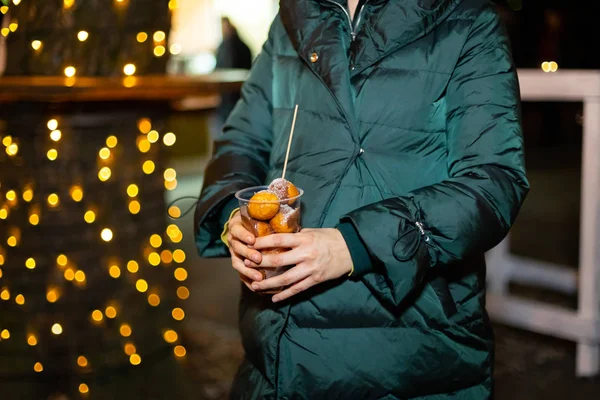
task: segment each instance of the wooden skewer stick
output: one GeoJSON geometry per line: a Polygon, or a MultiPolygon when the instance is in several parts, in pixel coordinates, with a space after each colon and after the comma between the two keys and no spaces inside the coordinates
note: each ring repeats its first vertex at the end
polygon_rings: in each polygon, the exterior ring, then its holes
{"type": "Polygon", "coordinates": [[[285,179],[285,177],[291,146],[295,128],[296,120],[299,106],[298,103],[295,107],[295,109],[290,134],[287,147],[286,156],[283,169],[282,178],[283,179],[285,179]]]}

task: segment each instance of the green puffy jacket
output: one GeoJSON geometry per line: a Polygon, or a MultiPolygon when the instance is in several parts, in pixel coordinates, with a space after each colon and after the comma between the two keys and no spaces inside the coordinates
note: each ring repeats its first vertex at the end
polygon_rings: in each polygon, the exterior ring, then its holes
{"type": "Polygon", "coordinates": [[[217,141],[196,213],[196,240],[200,253],[205,257],[229,256],[220,238],[224,210],[237,190],[266,183],[281,175],[295,103],[300,106],[287,177],[305,191],[301,222],[306,229],[351,224],[372,262],[356,266],[357,275],[322,284],[282,304],[273,304],[268,296],[257,295],[243,287],[239,319],[246,357],[233,386],[232,399],[487,399],[492,391],[493,333],[485,311],[485,252],[501,241],[511,226],[528,189],[524,166],[518,82],[506,35],[493,4],[487,0],[364,0],[352,24],[341,0],[281,0],[280,11],[221,138],[217,141]]]}

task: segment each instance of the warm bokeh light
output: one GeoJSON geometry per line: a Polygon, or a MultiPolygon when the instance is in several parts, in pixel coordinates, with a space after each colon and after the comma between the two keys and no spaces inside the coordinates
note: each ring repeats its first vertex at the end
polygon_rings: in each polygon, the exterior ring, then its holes
{"type": "Polygon", "coordinates": [[[49,288],[46,294],[46,298],[48,302],[53,303],[54,303],[57,301],[58,301],[60,295],[58,289],[56,288],[49,288]]]}
{"type": "Polygon", "coordinates": [[[34,371],[38,373],[43,371],[43,367],[42,363],[38,362],[37,361],[34,365],[34,371]]]}
{"type": "Polygon", "coordinates": [[[62,133],[60,130],[56,129],[50,132],[50,139],[56,142],[60,141],[60,140],[62,137],[62,133]]]}
{"type": "Polygon", "coordinates": [[[185,300],[189,298],[190,294],[190,292],[188,288],[184,286],[180,286],[177,290],[177,295],[179,299],[185,300]]]}
{"type": "Polygon", "coordinates": [[[43,44],[42,41],[38,40],[33,40],[31,43],[31,47],[35,50],[37,51],[41,49],[43,44]]]}
{"type": "Polygon", "coordinates": [[[35,269],[36,265],[36,262],[34,258],[28,258],[25,263],[26,267],[29,269],[35,269]]]}
{"type": "Polygon", "coordinates": [[[166,231],[167,235],[171,238],[175,237],[179,234],[180,230],[178,226],[174,224],[171,224],[167,227],[166,231]]]}
{"type": "Polygon", "coordinates": [[[30,188],[26,188],[22,194],[22,197],[25,202],[31,202],[33,199],[34,193],[32,189],[30,188]]]}
{"type": "Polygon", "coordinates": [[[39,224],[40,220],[40,218],[38,214],[31,214],[29,217],[29,223],[34,226],[36,226],[39,224]]]}
{"type": "Polygon", "coordinates": [[[132,332],[132,330],[129,324],[122,324],[120,327],[120,332],[121,336],[126,337],[127,337],[131,336],[132,332]]]}
{"type": "Polygon", "coordinates": [[[147,291],[148,289],[148,283],[143,279],[139,279],[136,283],[136,288],[138,291],[143,293],[147,291]]]}
{"type": "Polygon", "coordinates": [[[172,312],[172,316],[175,320],[180,321],[184,319],[185,317],[185,312],[180,308],[174,308],[172,312]]]}
{"type": "Polygon", "coordinates": [[[99,179],[102,181],[106,181],[109,179],[110,179],[112,172],[110,168],[108,167],[104,167],[102,168],[101,168],[98,174],[99,179]]]}
{"type": "Polygon", "coordinates": [[[65,270],[64,274],[64,278],[68,281],[73,281],[75,277],[75,273],[73,269],[71,268],[69,268],[65,270]]]}
{"type": "Polygon", "coordinates": [[[163,137],[163,144],[164,142],[165,146],[169,146],[169,147],[175,144],[176,140],[176,137],[174,133],[170,132],[168,133],[166,133],[163,137]]]}
{"type": "Polygon", "coordinates": [[[84,220],[89,224],[93,223],[95,221],[96,217],[95,212],[91,210],[86,211],[86,212],[84,216],[84,220]]]}
{"type": "Polygon", "coordinates": [[[165,32],[161,31],[156,31],[153,35],[153,40],[157,42],[161,42],[165,40],[166,37],[165,32]]]}
{"type": "Polygon", "coordinates": [[[55,161],[58,157],[58,151],[55,149],[49,149],[47,153],[47,158],[51,161],[55,161]]]}
{"type": "Polygon", "coordinates": [[[12,136],[8,135],[2,139],[2,144],[6,147],[10,146],[13,142],[12,141],[12,136]]]}
{"type": "Polygon", "coordinates": [[[0,293],[0,299],[6,301],[10,299],[10,292],[7,288],[3,288],[1,292],[0,293]]]}
{"type": "Polygon", "coordinates": [[[47,201],[50,206],[50,207],[54,207],[58,206],[60,201],[58,195],[53,193],[48,196],[47,201]]]}
{"type": "Polygon", "coordinates": [[[113,238],[113,234],[112,230],[108,228],[104,228],[101,232],[101,236],[102,240],[106,242],[110,242],[113,238]]]}
{"type": "Polygon", "coordinates": [[[157,266],[160,264],[161,260],[161,258],[159,254],[155,252],[152,252],[148,257],[148,262],[153,266],[157,266]]]}
{"type": "Polygon", "coordinates": [[[15,32],[18,28],[18,23],[14,22],[13,22],[9,24],[9,29],[11,32],[15,32]]]}
{"type": "Polygon", "coordinates": [[[101,322],[103,319],[103,315],[101,311],[99,310],[94,310],[91,315],[92,320],[96,322],[101,322]]]}
{"type": "Polygon", "coordinates": [[[64,69],[64,75],[67,77],[71,77],[75,76],[76,72],[76,68],[72,66],[69,66],[64,69]]]}
{"type": "Polygon", "coordinates": [[[56,335],[59,335],[63,333],[63,329],[61,325],[58,323],[56,323],[52,325],[51,332],[56,335]]]}
{"type": "Polygon", "coordinates": [[[16,143],[12,143],[5,149],[6,153],[10,156],[15,156],[18,152],[19,148],[17,144],[16,143]]]}
{"type": "Polygon", "coordinates": [[[175,169],[171,168],[167,168],[164,173],[163,175],[165,180],[168,181],[173,181],[176,179],[177,175],[175,169]]]}
{"type": "Polygon", "coordinates": [[[148,38],[148,34],[144,32],[139,32],[136,36],[136,40],[140,43],[144,43],[148,38]]]}
{"type": "Polygon", "coordinates": [[[130,357],[130,363],[133,365],[139,365],[141,362],[141,357],[137,354],[132,354],[130,357]]]}
{"type": "Polygon", "coordinates": [[[138,128],[141,133],[146,134],[152,129],[152,127],[150,119],[146,118],[142,118],[138,120],[138,128]]]}
{"type": "Polygon", "coordinates": [[[89,36],[89,34],[87,31],[83,30],[82,30],[78,32],[77,37],[80,42],[83,42],[87,40],[89,36]]]}
{"type": "Polygon", "coordinates": [[[178,268],[174,271],[174,275],[177,280],[181,282],[185,281],[187,279],[188,275],[187,271],[183,268],[178,268]]]}
{"type": "Polygon", "coordinates": [[[85,272],[81,270],[79,270],[75,272],[75,280],[80,283],[81,283],[85,282],[86,278],[85,272]]]}
{"type": "Polygon", "coordinates": [[[150,150],[151,146],[151,143],[145,138],[147,137],[142,137],[138,140],[137,144],[138,148],[141,153],[146,153],[150,150]]]}
{"type": "Polygon", "coordinates": [[[108,137],[107,136],[106,143],[107,147],[110,148],[114,148],[116,147],[118,143],[118,139],[116,136],[112,135],[108,137]]]}
{"type": "Polygon", "coordinates": [[[75,202],[80,202],[83,198],[83,191],[81,187],[77,185],[75,185],[70,188],[70,194],[72,198],[75,202]]]}
{"type": "Polygon", "coordinates": [[[82,355],[80,355],[77,360],[77,362],[78,366],[83,368],[88,366],[88,361],[86,357],[82,355]]]}
{"type": "Polygon", "coordinates": [[[6,340],[10,338],[10,334],[9,330],[5,329],[0,332],[0,338],[6,340]]]}
{"type": "Polygon", "coordinates": [[[130,356],[136,353],[137,350],[134,344],[130,342],[127,342],[124,346],[124,352],[129,356],[130,356]]]}
{"type": "Polygon", "coordinates": [[[136,71],[136,67],[134,64],[130,63],[128,64],[127,64],[123,67],[123,71],[125,75],[130,76],[134,75],[136,71]]]}
{"type": "Polygon", "coordinates": [[[171,206],[168,210],[168,215],[172,218],[176,219],[181,217],[181,211],[179,207],[175,206],[171,206]]]}
{"type": "Polygon", "coordinates": [[[116,307],[112,306],[108,306],[107,308],[106,306],[105,313],[106,317],[112,319],[116,318],[117,314],[117,310],[116,307]]]}
{"type": "Polygon", "coordinates": [[[74,5],[75,1],[76,0],[63,0],[63,7],[64,9],[68,9],[72,7],[74,5]]]}
{"type": "Polygon", "coordinates": [[[6,192],[5,196],[8,201],[13,201],[15,200],[17,196],[15,191],[13,190],[8,190],[10,191],[6,192]]]}
{"type": "Polygon", "coordinates": [[[160,297],[156,294],[150,294],[148,297],[148,302],[151,306],[155,307],[159,305],[160,303],[160,297]]]}
{"type": "Polygon", "coordinates": [[[182,46],[179,44],[175,43],[170,46],[169,50],[171,54],[176,55],[180,54],[182,50],[182,46]]]}
{"type": "Polygon", "coordinates": [[[109,274],[111,277],[116,279],[120,277],[121,275],[121,270],[119,266],[115,265],[111,265],[109,268],[109,274]]]}
{"type": "Polygon", "coordinates": [[[152,130],[151,131],[147,133],[147,140],[151,143],[155,143],[159,140],[160,136],[157,130],[152,130]]]}
{"type": "Polygon", "coordinates": [[[103,147],[103,148],[99,150],[99,157],[104,160],[106,160],[110,157],[111,153],[109,148],[105,147],[103,147]]]}
{"type": "Polygon", "coordinates": [[[173,257],[175,262],[178,263],[182,263],[185,261],[186,257],[184,250],[178,249],[173,252],[173,257]]]}
{"type": "Polygon", "coordinates": [[[18,294],[15,298],[15,300],[16,304],[20,305],[24,305],[25,303],[25,298],[22,294],[18,294]]]}
{"type": "Polygon", "coordinates": [[[162,238],[161,236],[157,234],[153,234],[150,238],[149,241],[150,245],[155,248],[159,248],[162,244],[162,238]]]}
{"type": "Polygon", "coordinates": [[[47,128],[51,131],[53,131],[57,129],[58,127],[58,123],[57,119],[50,119],[47,123],[47,128]]]}
{"type": "Polygon", "coordinates": [[[142,168],[144,173],[150,175],[148,174],[152,174],[155,170],[155,165],[153,161],[149,160],[148,160],[144,162],[142,168]]]}
{"type": "Polygon", "coordinates": [[[78,388],[80,393],[85,394],[87,394],[89,392],[89,388],[87,384],[83,383],[81,383],[78,388]]]}
{"type": "Polygon", "coordinates": [[[163,336],[164,340],[168,343],[175,343],[178,339],[178,334],[173,330],[168,330],[164,332],[163,336]]]}
{"type": "Polygon", "coordinates": [[[186,354],[187,353],[185,347],[179,345],[174,348],[174,354],[178,357],[184,357],[186,354]]]}
{"type": "Polygon", "coordinates": [[[0,208],[0,219],[5,220],[8,218],[8,208],[5,207],[7,206],[2,206],[4,207],[0,208]]]}
{"type": "Polygon", "coordinates": [[[18,244],[18,240],[16,236],[12,235],[7,238],[7,245],[11,247],[16,247],[18,244]]]}
{"type": "Polygon", "coordinates": [[[135,184],[130,184],[127,188],[127,193],[129,197],[136,197],[139,193],[139,189],[137,185],[135,184]]]}
{"type": "Polygon", "coordinates": [[[134,215],[138,214],[140,212],[141,208],[139,201],[135,200],[131,200],[128,207],[130,213],[134,215]]]}
{"type": "Polygon", "coordinates": [[[160,255],[161,261],[165,264],[170,264],[173,260],[172,252],[170,250],[166,249],[162,251],[160,255]]]}
{"type": "Polygon", "coordinates": [[[180,231],[179,231],[176,236],[172,237],[171,240],[174,243],[180,243],[183,239],[183,233],[180,231]]]}
{"type": "Polygon", "coordinates": [[[157,57],[161,57],[165,54],[166,50],[164,46],[160,45],[161,46],[156,46],[154,49],[154,55],[157,57]]]}
{"type": "Polygon", "coordinates": [[[139,270],[139,265],[136,261],[132,260],[127,263],[127,270],[131,273],[137,273],[139,270]]]}
{"type": "Polygon", "coordinates": [[[36,346],[38,342],[36,336],[33,334],[29,334],[27,338],[27,344],[32,347],[36,346]]]}
{"type": "Polygon", "coordinates": [[[57,257],[56,261],[59,266],[63,266],[63,267],[67,265],[68,261],[67,255],[61,254],[57,257]]]}

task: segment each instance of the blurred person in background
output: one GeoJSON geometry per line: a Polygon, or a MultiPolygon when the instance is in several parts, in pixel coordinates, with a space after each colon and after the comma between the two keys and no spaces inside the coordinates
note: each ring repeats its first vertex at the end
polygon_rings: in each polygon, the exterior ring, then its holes
{"type": "MultiPolygon", "coordinates": [[[[239,36],[237,29],[227,17],[221,17],[222,37],[222,42],[219,46],[216,53],[216,69],[250,69],[252,65],[252,56],[249,48],[239,36]]],[[[219,134],[223,125],[240,97],[240,92],[226,92],[221,94],[221,102],[217,109],[217,125],[219,134]]]]}
{"type": "Polygon", "coordinates": [[[499,243],[509,232],[529,188],[525,173],[518,80],[506,32],[495,6],[488,0],[281,0],[279,13],[271,27],[270,34],[215,147],[196,212],[196,243],[202,257],[230,256],[233,268],[243,279],[239,319],[245,358],[232,386],[231,399],[451,399],[479,400],[492,398],[494,349],[493,331],[485,310],[485,252],[499,243]],[[300,107],[286,177],[303,191],[302,232],[255,237],[243,226],[234,195],[240,189],[267,184],[281,176],[295,105],[300,107]],[[281,275],[265,280],[256,269],[282,266],[294,266],[281,275]],[[286,289],[272,297],[260,293],[280,286],[286,289]],[[282,254],[261,254],[261,249],[282,248],[282,254]]]}

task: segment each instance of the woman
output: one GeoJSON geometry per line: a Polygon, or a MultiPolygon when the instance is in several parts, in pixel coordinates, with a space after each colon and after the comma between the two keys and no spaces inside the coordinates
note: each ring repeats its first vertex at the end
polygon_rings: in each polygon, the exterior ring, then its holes
{"type": "Polygon", "coordinates": [[[216,147],[197,210],[197,244],[202,256],[231,256],[233,268],[246,280],[240,305],[240,326],[246,357],[233,385],[232,399],[486,399],[492,394],[493,335],[485,310],[485,253],[506,235],[527,192],[521,132],[518,83],[505,32],[493,4],[487,0],[370,0],[364,1],[282,0],[280,11],[235,108],[216,147]],[[243,228],[236,212],[228,223],[227,247],[219,237],[236,203],[232,196],[239,189],[267,183],[281,174],[294,105],[300,106],[287,178],[304,190],[302,224],[310,229],[297,234],[255,238],[243,228]],[[297,265],[280,277],[262,280],[255,266],[297,265]],[[282,285],[290,288],[272,298],[255,292],[282,285]],[[293,249],[281,255],[261,255],[259,250],[276,246],[293,249]]]}

